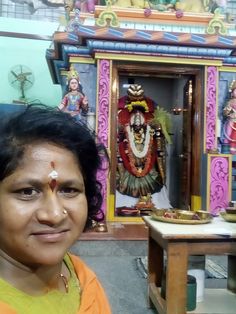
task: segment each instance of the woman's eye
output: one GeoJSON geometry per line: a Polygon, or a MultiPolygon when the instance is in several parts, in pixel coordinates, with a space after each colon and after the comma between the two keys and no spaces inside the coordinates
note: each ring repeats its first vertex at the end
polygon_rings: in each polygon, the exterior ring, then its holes
{"type": "Polygon", "coordinates": [[[59,193],[66,197],[75,197],[79,194],[79,190],[75,188],[69,187],[64,188],[60,189],[59,193]]]}
{"type": "Polygon", "coordinates": [[[16,194],[17,194],[19,198],[26,200],[29,200],[35,198],[39,193],[39,191],[33,188],[24,188],[22,189],[21,189],[17,191],[16,190],[16,194]]]}

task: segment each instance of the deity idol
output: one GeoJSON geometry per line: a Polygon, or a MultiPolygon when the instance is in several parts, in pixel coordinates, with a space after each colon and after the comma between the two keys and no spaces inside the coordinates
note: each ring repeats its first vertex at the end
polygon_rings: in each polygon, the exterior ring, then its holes
{"type": "Polygon", "coordinates": [[[88,100],[87,98],[82,92],[81,86],[79,81],[79,77],[77,72],[72,66],[71,68],[68,77],[68,87],[69,91],[63,98],[61,102],[58,107],[62,111],[70,113],[71,115],[76,117],[79,121],[82,117],[81,113],[85,115],[88,111],[88,100]]]}
{"type": "Polygon", "coordinates": [[[160,125],[153,125],[151,122],[154,117],[155,104],[152,100],[144,95],[144,91],[140,85],[134,84],[129,87],[127,92],[128,96],[123,97],[119,100],[118,109],[118,149],[117,156],[118,160],[117,167],[117,177],[116,185],[117,189],[121,194],[137,198],[159,192],[165,183],[165,173],[164,169],[165,157],[165,140],[160,125]]]}
{"type": "Polygon", "coordinates": [[[227,120],[224,126],[224,134],[226,139],[225,143],[229,143],[230,147],[230,153],[232,154],[236,154],[236,80],[234,80],[231,85],[230,91],[231,93],[231,97],[227,104],[223,110],[223,111],[224,116],[226,116],[227,120]]]}

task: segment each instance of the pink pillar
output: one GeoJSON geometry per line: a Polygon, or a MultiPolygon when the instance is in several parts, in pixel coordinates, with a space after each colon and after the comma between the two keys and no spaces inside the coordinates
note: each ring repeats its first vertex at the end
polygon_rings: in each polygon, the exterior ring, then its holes
{"type": "Polygon", "coordinates": [[[216,90],[218,82],[217,77],[217,68],[212,66],[208,66],[210,67],[207,67],[207,74],[206,81],[207,79],[206,96],[206,120],[205,118],[206,124],[206,132],[205,145],[206,151],[211,150],[216,148],[217,139],[216,138],[216,131],[217,111],[216,94],[216,90]]]}
{"type": "Polygon", "coordinates": [[[218,155],[220,156],[214,155],[210,155],[207,157],[211,159],[209,160],[210,174],[209,179],[210,183],[210,187],[209,196],[210,197],[208,206],[212,214],[217,214],[221,208],[227,207],[229,202],[230,191],[229,189],[231,185],[229,181],[232,178],[229,178],[229,172],[231,159],[230,156],[218,155]]]}
{"type": "MultiPolygon", "coordinates": [[[[110,96],[110,81],[111,65],[111,61],[107,60],[98,60],[98,79],[97,86],[98,90],[97,119],[97,134],[100,142],[101,142],[108,148],[109,112],[110,96]]],[[[108,170],[108,165],[104,163],[102,169],[97,173],[97,179],[101,182],[102,186],[103,199],[102,208],[103,212],[106,213],[107,208],[107,183],[109,168],[108,170]]]]}
{"type": "MultiPolygon", "coordinates": [[[[207,184],[209,185],[207,189],[208,193],[208,198],[209,202],[207,206],[212,214],[217,214],[220,208],[224,208],[229,204],[230,186],[229,170],[231,166],[230,164],[231,160],[230,156],[222,155],[215,155],[209,154],[208,157],[209,158],[208,163],[209,168],[208,171],[208,180],[207,184]]],[[[218,75],[217,68],[213,66],[209,66],[207,70],[206,111],[206,132],[205,145],[206,151],[215,149],[217,146],[216,122],[217,120],[217,109],[216,92],[218,85],[218,75]]]]}

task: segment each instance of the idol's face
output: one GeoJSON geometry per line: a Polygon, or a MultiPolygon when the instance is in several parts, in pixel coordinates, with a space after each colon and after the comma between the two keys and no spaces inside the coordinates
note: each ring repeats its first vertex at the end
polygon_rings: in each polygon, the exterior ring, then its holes
{"type": "Polygon", "coordinates": [[[77,90],[79,85],[77,79],[74,78],[70,80],[69,86],[72,91],[76,91],[77,90]]]}
{"type": "Polygon", "coordinates": [[[83,230],[87,217],[87,202],[83,177],[77,161],[74,155],[69,151],[56,145],[44,142],[42,143],[29,145],[25,151],[24,156],[17,169],[0,183],[0,249],[13,259],[30,267],[36,267],[42,265],[55,265],[61,262],[65,254],[70,247],[78,238],[83,230]]]}

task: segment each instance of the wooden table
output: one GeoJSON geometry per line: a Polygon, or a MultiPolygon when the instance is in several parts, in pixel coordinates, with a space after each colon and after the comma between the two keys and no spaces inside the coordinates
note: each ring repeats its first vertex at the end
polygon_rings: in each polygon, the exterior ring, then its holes
{"type": "MultiPolygon", "coordinates": [[[[234,294],[236,291],[236,223],[229,223],[224,221],[221,217],[215,218],[211,223],[198,225],[190,225],[174,224],[156,221],[146,215],[143,219],[149,228],[148,276],[148,292],[150,304],[155,306],[159,314],[182,314],[186,313],[186,299],[188,260],[189,255],[221,255],[228,254],[228,280],[227,287],[231,292],[229,292],[235,299],[235,306],[233,312],[221,312],[224,313],[236,313],[236,298],[234,294]],[[164,259],[164,250],[166,254],[166,301],[161,297],[160,290],[163,273],[164,259]]],[[[207,313],[213,313],[210,309],[207,313]]]]}

